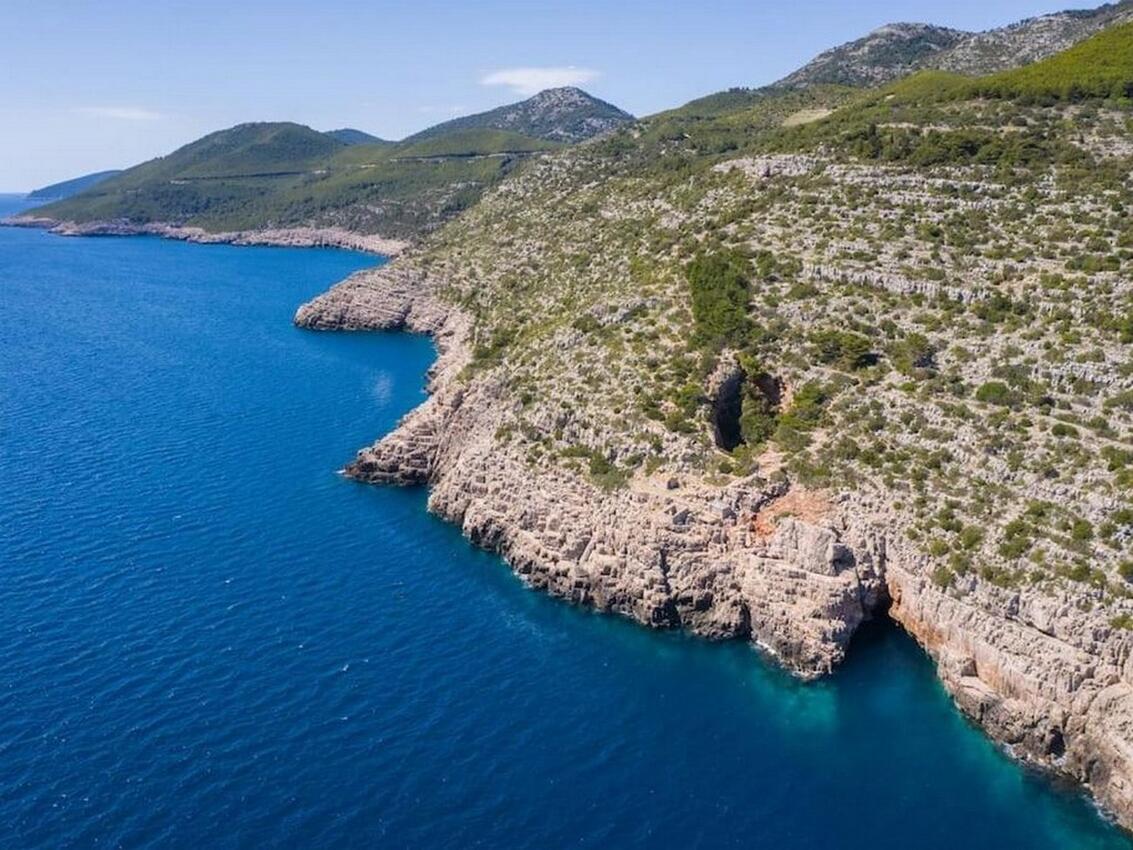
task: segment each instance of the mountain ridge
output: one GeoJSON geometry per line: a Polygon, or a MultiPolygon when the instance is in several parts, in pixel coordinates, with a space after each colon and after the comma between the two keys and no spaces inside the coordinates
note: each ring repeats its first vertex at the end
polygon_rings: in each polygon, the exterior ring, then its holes
{"type": "Polygon", "coordinates": [[[398,241],[424,234],[476,202],[483,191],[508,175],[522,160],[598,134],[630,120],[624,112],[577,89],[554,89],[505,107],[432,127],[398,142],[385,141],[351,128],[323,132],[292,122],[248,122],[208,134],[170,153],[123,171],[72,196],[24,213],[25,222],[56,223],[62,233],[127,232],[141,227],[168,232],[238,234],[241,240],[252,230],[285,231],[308,227],[321,232],[348,230],[398,241]]]}
{"type": "Polygon", "coordinates": [[[1122,1],[1090,9],[1067,10],[1029,18],[1004,26],[980,32],[971,32],[925,23],[893,23],[882,25],[863,37],[826,50],[806,64],[775,83],[776,86],[801,87],[818,84],[837,84],[859,86],[880,85],[921,69],[939,69],[972,76],[994,73],[1046,58],[1112,25],[1133,21],[1133,0],[1122,1]]]}
{"type": "Polygon", "coordinates": [[[378,137],[366,132],[353,128],[342,128],[323,132],[324,134],[332,138],[349,145],[366,144],[392,144],[392,142],[378,137]]]}
{"type": "Polygon", "coordinates": [[[408,136],[404,141],[416,141],[448,133],[458,129],[481,128],[515,131],[528,136],[560,142],[573,143],[586,140],[633,120],[632,115],[575,87],[568,86],[544,90],[525,100],[483,112],[446,121],[408,136]]]}

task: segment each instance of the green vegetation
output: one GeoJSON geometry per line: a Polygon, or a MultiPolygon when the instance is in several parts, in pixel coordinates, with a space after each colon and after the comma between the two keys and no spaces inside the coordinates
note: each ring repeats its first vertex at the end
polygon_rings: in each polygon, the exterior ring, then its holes
{"type": "Polygon", "coordinates": [[[339,226],[359,232],[398,237],[422,234],[475,203],[484,191],[507,175],[524,157],[556,148],[556,144],[497,130],[468,130],[411,143],[348,144],[296,124],[249,124],[212,134],[165,157],[137,166],[73,198],[35,210],[37,214],[77,221],[122,220],[137,224],[164,222],[218,231],[306,225],[339,226]]]}
{"type": "Polygon", "coordinates": [[[47,202],[68,198],[121,173],[121,170],[107,170],[86,175],[46,186],[33,191],[27,196],[29,200],[47,202]]]}
{"type": "Polygon", "coordinates": [[[822,363],[831,364],[846,371],[851,371],[863,368],[876,362],[877,358],[873,352],[870,339],[856,332],[831,329],[821,329],[810,334],[810,342],[815,346],[817,360],[822,363]]]}
{"type": "Polygon", "coordinates": [[[1042,61],[975,81],[965,95],[972,96],[1019,99],[1024,102],[1049,104],[1059,101],[1079,101],[1092,98],[1133,99],[1133,22],[1110,28],[1061,53],[1042,61]]]}
{"type": "Polygon", "coordinates": [[[797,452],[809,445],[811,433],[822,423],[826,406],[833,396],[832,390],[816,381],[812,381],[802,386],[796,394],[790,407],[780,416],[774,436],[775,442],[790,452],[797,452]]]}
{"type": "Polygon", "coordinates": [[[981,385],[977,390],[975,396],[978,401],[985,403],[1003,406],[1014,406],[1018,400],[1017,395],[1003,381],[989,381],[981,385]]]}
{"type": "Polygon", "coordinates": [[[698,344],[711,348],[718,348],[728,344],[744,346],[752,328],[748,316],[750,263],[738,254],[719,251],[709,253],[701,253],[688,264],[686,274],[690,292],[693,315],[696,327],[695,339],[698,344]]]}
{"type": "Polygon", "coordinates": [[[326,131],[325,135],[330,137],[347,145],[370,144],[391,144],[386,141],[363,131],[351,128],[344,128],[335,130],[326,131]]]}
{"type": "Polygon", "coordinates": [[[756,360],[751,356],[743,358],[742,365],[745,375],[741,400],[741,412],[739,420],[740,434],[743,443],[749,447],[758,447],[773,437],[779,424],[779,405],[781,390],[779,383],[772,375],[760,368],[756,360]]]}

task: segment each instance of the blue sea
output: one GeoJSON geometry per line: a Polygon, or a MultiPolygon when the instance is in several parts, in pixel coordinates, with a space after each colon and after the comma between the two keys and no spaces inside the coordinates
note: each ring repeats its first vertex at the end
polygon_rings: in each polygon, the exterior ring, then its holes
{"type": "Polygon", "coordinates": [[[860,635],[843,670],[817,685],[794,682],[743,645],[714,645],[579,610],[524,588],[497,557],[473,549],[456,530],[425,513],[425,491],[367,487],[342,479],[335,471],[423,398],[424,374],[434,355],[428,339],[402,334],[319,334],[291,327],[296,306],[375,258],[343,251],[199,246],[148,238],[66,239],[31,230],[0,229],[0,848],[705,848],[1128,849],[1133,845],[1078,794],[1014,764],[955,711],[918,646],[892,626],[878,625],[860,635]]]}

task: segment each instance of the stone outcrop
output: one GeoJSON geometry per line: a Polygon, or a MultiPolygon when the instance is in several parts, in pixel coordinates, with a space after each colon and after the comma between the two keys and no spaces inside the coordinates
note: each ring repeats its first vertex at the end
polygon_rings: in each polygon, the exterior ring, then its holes
{"type": "Polygon", "coordinates": [[[1100,616],[1083,611],[1078,603],[1068,598],[1058,599],[970,583],[956,591],[943,591],[908,565],[892,559],[887,566],[887,582],[893,600],[890,613],[935,659],[939,675],[961,710],[1017,757],[1079,781],[1128,828],[1133,824],[1133,669],[1126,642],[1114,639],[1114,629],[1100,616]]]}
{"type": "Polygon", "coordinates": [[[31,215],[9,217],[0,221],[3,225],[46,229],[57,235],[70,236],[123,236],[146,235],[204,244],[258,245],[288,247],[331,247],[362,251],[394,257],[404,251],[408,243],[375,235],[357,233],[342,228],[318,227],[269,228],[253,230],[214,232],[195,227],[188,227],[165,223],[147,223],[143,224],[121,221],[70,222],[31,215]]]}
{"type": "Polygon", "coordinates": [[[524,456],[501,445],[495,436],[512,401],[490,375],[467,381],[458,377],[469,360],[467,318],[436,300],[432,283],[408,264],[359,273],[297,311],[296,324],[319,329],[407,329],[434,334],[441,354],[430,376],[430,399],[406,416],[395,431],[360,453],[344,472],[367,483],[431,484],[430,510],[460,525],[470,539],[501,554],[528,584],[577,603],[627,616],[656,628],[683,628],[705,637],[751,639],[803,677],[829,673],[843,657],[853,632],[883,598],[884,544],[875,539],[787,519],[769,537],[757,533],[754,520],[761,509],[783,495],[782,486],[759,481],[722,490],[696,485],[672,488],[650,479],[610,492],[555,464],[530,465],[524,456]]]}
{"type": "Polygon", "coordinates": [[[501,426],[517,403],[490,370],[469,378],[471,321],[438,297],[436,282],[407,260],[353,276],[297,311],[296,324],[317,329],[404,329],[433,334],[440,356],[430,373],[430,397],[378,443],[362,450],[344,472],[362,482],[430,485],[429,510],[457,524],[473,542],[500,553],[527,584],[573,602],[624,615],[655,628],[681,628],[708,638],[750,640],[802,678],[829,674],[843,658],[858,625],[885,608],[936,660],[942,681],[963,711],[1017,756],[1084,783],[1127,827],[1133,825],[1133,672],[1129,642],[1098,613],[1085,610],[1080,600],[999,588],[970,576],[945,589],[930,579],[928,560],[904,543],[903,527],[878,493],[810,500],[821,508],[801,511],[798,487],[752,477],[713,487],[694,479],[635,477],[624,487],[608,491],[555,462],[534,462],[499,437],[501,426]]]}

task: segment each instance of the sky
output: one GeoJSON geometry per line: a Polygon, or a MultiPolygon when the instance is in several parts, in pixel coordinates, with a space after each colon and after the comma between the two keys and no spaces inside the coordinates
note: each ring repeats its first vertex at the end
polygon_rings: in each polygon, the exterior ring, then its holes
{"type": "Polygon", "coordinates": [[[1069,0],[703,0],[580,0],[554,3],[508,0],[395,2],[347,0],[191,0],[0,0],[0,191],[20,192],[97,170],[126,167],[170,151],[208,132],[250,120],[292,120],[323,130],[350,126],[393,140],[443,120],[519,100],[542,88],[572,83],[637,115],[647,115],[721,89],[772,83],[823,50],[893,21],[924,21],[965,29],[984,29],[1064,8],[1069,0]]]}

